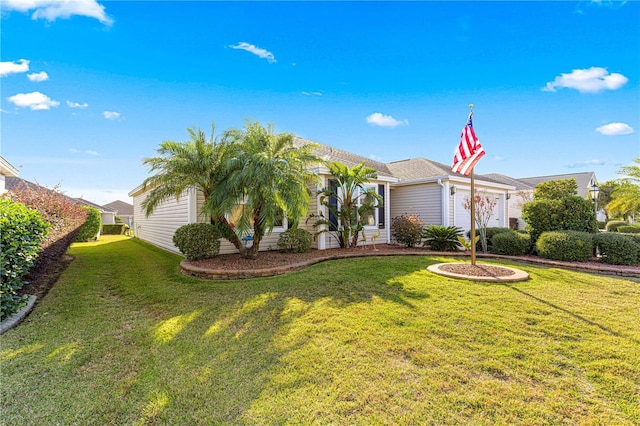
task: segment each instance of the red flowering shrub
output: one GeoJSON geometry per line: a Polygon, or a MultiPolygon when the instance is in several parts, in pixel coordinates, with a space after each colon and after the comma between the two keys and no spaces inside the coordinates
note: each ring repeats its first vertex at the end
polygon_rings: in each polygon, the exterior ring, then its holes
{"type": "Polygon", "coordinates": [[[60,193],[58,184],[52,190],[40,185],[26,182],[15,187],[5,195],[7,198],[30,207],[39,212],[41,216],[49,225],[47,237],[43,240],[40,246],[42,250],[31,273],[37,273],[41,269],[46,268],[48,263],[56,261],[63,255],[74,241],[80,227],[85,221],[87,212],[77,205],[75,200],[60,193]]]}
{"type": "Polygon", "coordinates": [[[392,219],[391,228],[391,235],[399,244],[403,244],[409,247],[413,247],[419,244],[422,239],[422,234],[424,226],[424,222],[417,215],[403,214],[392,219]]]}

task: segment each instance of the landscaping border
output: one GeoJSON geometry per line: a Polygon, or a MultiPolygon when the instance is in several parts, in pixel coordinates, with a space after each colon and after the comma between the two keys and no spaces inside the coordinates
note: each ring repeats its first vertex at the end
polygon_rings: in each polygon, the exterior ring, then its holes
{"type": "Polygon", "coordinates": [[[31,311],[33,308],[37,299],[36,295],[31,295],[28,299],[27,305],[22,308],[16,312],[0,323],[0,335],[19,324],[31,311]]]}
{"type": "MultiPolygon", "coordinates": [[[[194,265],[186,259],[180,262],[180,266],[183,274],[200,278],[214,280],[234,280],[276,276],[301,270],[311,265],[330,260],[349,258],[373,256],[445,256],[458,257],[465,256],[465,253],[455,252],[411,251],[403,252],[399,250],[392,252],[357,252],[351,251],[343,253],[332,252],[325,257],[316,258],[294,263],[288,265],[269,268],[234,270],[212,269],[194,265]]],[[[567,269],[583,272],[613,275],[624,277],[640,278],[640,269],[606,264],[599,265],[583,264],[571,262],[564,262],[521,256],[510,256],[479,253],[478,258],[500,259],[567,269]]]]}

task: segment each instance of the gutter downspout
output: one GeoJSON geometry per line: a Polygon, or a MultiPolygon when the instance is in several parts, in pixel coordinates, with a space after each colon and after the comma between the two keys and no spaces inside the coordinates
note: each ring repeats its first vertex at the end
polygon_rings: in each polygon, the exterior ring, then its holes
{"type": "Polygon", "coordinates": [[[437,184],[442,188],[441,191],[441,223],[444,226],[448,226],[449,206],[449,201],[448,197],[449,193],[449,182],[443,183],[441,178],[437,178],[437,184]]]}

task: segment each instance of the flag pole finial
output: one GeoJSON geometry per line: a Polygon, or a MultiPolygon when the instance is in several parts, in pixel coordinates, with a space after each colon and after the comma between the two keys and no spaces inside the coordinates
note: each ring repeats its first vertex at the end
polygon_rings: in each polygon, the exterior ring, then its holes
{"type": "Polygon", "coordinates": [[[474,104],[469,104],[469,107],[471,111],[473,110],[474,106],[474,104]]]}

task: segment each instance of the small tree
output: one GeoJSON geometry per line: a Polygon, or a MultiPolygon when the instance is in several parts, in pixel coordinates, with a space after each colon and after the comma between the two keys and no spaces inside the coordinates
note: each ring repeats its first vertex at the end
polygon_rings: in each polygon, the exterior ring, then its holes
{"type": "Polygon", "coordinates": [[[535,200],[539,200],[543,199],[550,200],[562,199],[567,197],[576,196],[578,187],[576,180],[572,178],[573,179],[552,180],[538,184],[535,188],[534,197],[535,200]]]}
{"type": "MultiPolygon", "coordinates": [[[[497,204],[497,201],[487,193],[483,191],[479,193],[476,189],[475,196],[475,222],[480,234],[480,239],[483,253],[487,253],[487,242],[486,229],[490,220],[494,214],[494,210],[497,204]]],[[[465,210],[470,211],[471,209],[471,198],[466,198],[464,205],[465,210]]],[[[472,241],[476,236],[471,236],[472,241]]]]}

